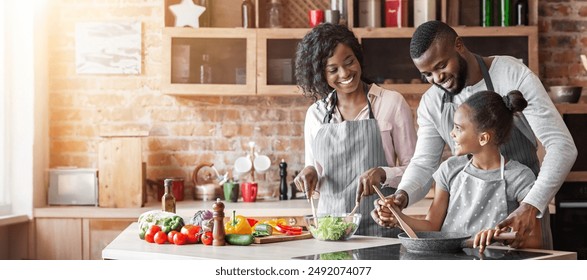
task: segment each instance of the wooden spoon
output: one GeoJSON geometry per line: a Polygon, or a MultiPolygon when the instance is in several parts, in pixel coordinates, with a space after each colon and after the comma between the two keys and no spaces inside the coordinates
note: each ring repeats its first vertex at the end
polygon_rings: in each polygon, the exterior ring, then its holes
{"type": "MultiPolygon", "coordinates": [[[[418,238],[416,234],[412,228],[406,223],[402,220],[398,213],[394,208],[389,205],[387,205],[388,209],[390,209],[398,221],[403,230],[404,230],[409,237],[413,239],[417,239],[418,238]]],[[[372,186],[382,200],[386,199],[385,198],[384,196],[378,188],[374,185],[372,186]]]]}
{"type": "Polygon", "coordinates": [[[309,197],[312,211],[314,223],[314,225],[317,229],[318,227],[318,223],[317,219],[316,210],[314,204],[313,195],[310,195],[309,197]]]}
{"type": "Polygon", "coordinates": [[[360,205],[360,203],[358,200],[355,206],[352,210],[348,215],[349,217],[354,215],[355,213],[358,209],[360,205]]]}

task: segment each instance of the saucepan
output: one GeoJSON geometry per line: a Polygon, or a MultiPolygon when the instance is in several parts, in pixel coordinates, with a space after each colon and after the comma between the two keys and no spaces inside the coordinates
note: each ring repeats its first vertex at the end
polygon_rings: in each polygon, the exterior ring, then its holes
{"type": "MultiPolygon", "coordinates": [[[[464,248],[472,248],[473,244],[473,240],[470,235],[454,232],[416,232],[418,239],[412,239],[404,232],[397,235],[400,240],[402,245],[406,248],[408,252],[417,253],[439,253],[456,252],[460,251],[464,248]]],[[[515,238],[517,232],[504,232],[494,238],[496,241],[505,240],[511,240],[515,238]]]]}

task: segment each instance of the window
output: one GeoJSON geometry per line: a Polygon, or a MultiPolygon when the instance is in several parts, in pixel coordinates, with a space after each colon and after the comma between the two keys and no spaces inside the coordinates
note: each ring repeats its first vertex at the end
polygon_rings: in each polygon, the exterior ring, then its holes
{"type": "Polygon", "coordinates": [[[6,73],[5,69],[6,63],[5,57],[6,59],[6,25],[5,21],[6,17],[6,11],[4,3],[6,1],[0,1],[0,10],[2,14],[0,22],[0,215],[9,213],[10,209],[10,190],[8,187],[8,173],[7,134],[8,136],[7,127],[7,97],[6,73]]]}

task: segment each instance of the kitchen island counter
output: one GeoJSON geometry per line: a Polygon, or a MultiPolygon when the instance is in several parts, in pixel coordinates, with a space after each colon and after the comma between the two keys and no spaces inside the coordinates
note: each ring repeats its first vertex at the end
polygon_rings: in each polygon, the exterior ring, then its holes
{"type": "MultiPolygon", "coordinates": [[[[253,244],[249,246],[236,246],[232,245],[220,246],[208,246],[201,244],[191,244],[181,245],[149,243],[139,238],[138,223],[133,223],[112,241],[102,252],[103,259],[119,259],[136,260],[159,259],[201,259],[250,260],[254,259],[267,260],[281,260],[341,251],[350,251],[358,249],[400,244],[400,240],[395,238],[384,238],[361,236],[354,236],[349,240],[342,242],[328,242],[310,239],[263,244],[253,244]]],[[[576,259],[576,253],[570,252],[543,250],[509,250],[512,251],[544,253],[544,255],[532,259],[576,259]]],[[[500,251],[509,251],[490,247],[500,251]]]]}

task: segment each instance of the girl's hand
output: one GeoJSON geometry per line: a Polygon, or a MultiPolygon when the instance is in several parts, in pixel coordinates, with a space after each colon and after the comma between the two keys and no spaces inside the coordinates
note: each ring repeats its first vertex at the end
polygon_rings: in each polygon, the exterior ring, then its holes
{"type": "Polygon", "coordinates": [[[497,228],[483,230],[477,233],[475,236],[473,244],[473,248],[475,248],[479,247],[479,253],[482,254],[487,246],[488,246],[493,242],[495,237],[499,235],[500,233],[505,232],[506,228],[501,228],[495,227],[497,228]]]}
{"type": "Polygon", "coordinates": [[[395,194],[392,195],[385,198],[385,200],[378,199],[374,200],[374,205],[375,209],[371,212],[371,216],[375,222],[381,226],[388,228],[399,227],[399,223],[393,214],[385,205],[395,205],[400,211],[406,207],[408,203],[408,196],[406,192],[402,190],[397,190],[395,194]]]}

